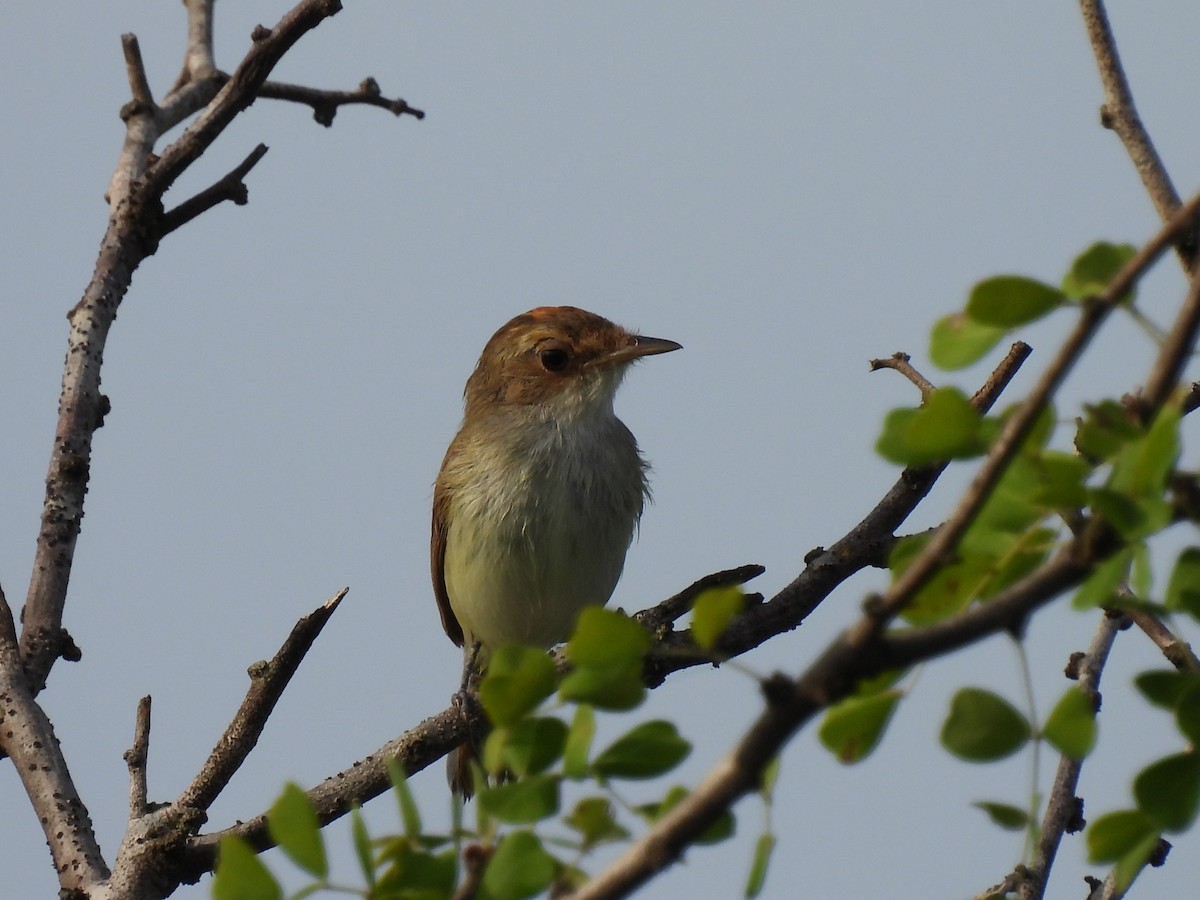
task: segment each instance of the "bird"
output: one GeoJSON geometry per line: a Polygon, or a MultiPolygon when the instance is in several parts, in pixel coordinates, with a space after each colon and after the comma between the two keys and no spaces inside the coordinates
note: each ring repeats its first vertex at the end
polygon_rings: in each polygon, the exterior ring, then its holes
{"type": "MultiPolygon", "coordinates": [[[[613,411],[614,396],[632,362],[681,349],[675,341],[635,334],[599,315],[573,306],[537,307],[508,321],[489,339],[465,387],[463,423],[447,449],[434,486],[431,535],[431,576],[442,625],[449,638],[464,650],[463,688],[485,670],[492,652],[508,643],[548,648],[567,639],[584,607],[604,605],[611,597],[649,496],[648,467],[631,432],[613,411]]],[[[448,761],[451,787],[465,798],[470,795],[469,750],[464,744],[448,761]]]]}

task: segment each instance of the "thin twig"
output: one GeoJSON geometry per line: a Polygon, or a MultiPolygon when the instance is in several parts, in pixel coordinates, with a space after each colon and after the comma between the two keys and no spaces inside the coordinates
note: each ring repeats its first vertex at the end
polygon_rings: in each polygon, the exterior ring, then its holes
{"type": "Polygon", "coordinates": [[[126,63],[127,75],[133,101],[152,109],[155,104],[143,62],[137,37],[131,33],[122,35],[122,45],[126,63]]]}
{"type": "Polygon", "coordinates": [[[741,585],[761,575],[766,571],[764,567],[755,563],[717,572],[704,576],[671,597],[648,609],[636,613],[633,618],[646,629],[654,633],[669,626],[689,610],[697,597],[706,590],[715,587],[734,585],[741,585]]]}
{"type": "Polygon", "coordinates": [[[923,402],[937,387],[921,374],[911,363],[911,358],[907,353],[898,352],[887,358],[877,358],[869,361],[870,372],[877,371],[881,369],[892,369],[903,375],[919,389],[923,402]]]}
{"type": "MultiPolygon", "coordinates": [[[[1167,222],[1180,204],[1180,198],[1138,114],[1102,0],[1080,0],[1081,12],[1098,68],[1105,96],[1101,111],[1101,123],[1116,133],[1124,145],[1162,221],[1167,222]]],[[[1177,252],[1186,273],[1191,271],[1196,261],[1196,238],[1193,232],[1175,234],[1177,252]]]]}
{"type": "Polygon", "coordinates": [[[124,757],[130,776],[130,818],[135,819],[145,814],[147,810],[147,772],[151,716],[151,696],[145,695],[139,701],[136,714],[133,746],[125,752],[124,757]]]}
{"type": "Polygon", "coordinates": [[[299,85],[268,81],[260,87],[259,96],[264,98],[295,102],[312,107],[315,121],[327,127],[332,125],[338,108],[345,105],[361,104],[385,109],[397,116],[408,114],[420,120],[425,117],[424,111],[409,106],[403,99],[383,96],[378,82],[370,76],[362,81],[356,91],[321,90],[299,85]]]}
{"type": "Polygon", "coordinates": [[[174,805],[206,811],[226,786],[255,745],[269,717],[282,693],[315,640],[349,589],[343,588],[322,606],[299,620],[272,660],[258,663],[250,668],[251,684],[237,712],[197,775],[176,801],[174,805]]]}
{"type": "MultiPolygon", "coordinates": [[[[1047,801],[1034,858],[1026,869],[1026,877],[1020,885],[1020,900],[1040,900],[1044,895],[1056,854],[1064,834],[1077,832],[1083,827],[1082,802],[1076,794],[1083,761],[1074,759],[1064,754],[1060,758],[1056,776],[1047,801]]],[[[1070,671],[1077,674],[1080,688],[1095,699],[1094,704],[1098,708],[1099,688],[1103,669],[1116,636],[1121,627],[1122,615],[1106,612],[1102,616],[1090,646],[1083,658],[1071,667],[1070,671]]]]}
{"type": "Polygon", "coordinates": [[[237,205],[245,205],[248,201],[248,188],[243,179],[268,151],[267,145],[260,143],[240,164],[212,185],[163,214],[158,232],[158,238],[164,237],[208,210],[225,201],[229,201],[237,205]]]}
{"type": "Polygon", "coordinates": [[[1193,280],[1175,322],[1163,341],[1154,365],[1139,399],[1139,407],[1145,417],[1150,411],[1160,409],[1175,391],[1200,333],[1200,277],[1193,280]]]}
{"type": "Polygon", "coordinates": [[[1200,672],[1200,660],[1194,652],[1189,644],[1181,639],[1156,616],[1144,610],[1136,609],[1127,609],[1122,611],[1127,618],[1144,633],[1159,649],[1167,660],[1178,670],[1188,672],[1200,672]]]}

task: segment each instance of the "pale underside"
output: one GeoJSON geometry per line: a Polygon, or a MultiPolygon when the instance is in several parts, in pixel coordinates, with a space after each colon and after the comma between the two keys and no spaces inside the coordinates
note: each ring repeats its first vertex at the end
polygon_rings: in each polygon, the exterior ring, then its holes
{"type": "MultiPolygon", "coordinates": [[[[582,608],[607,603],[619,578],[646,496],[645,468],[632,435],[608,408],[602,412],[540,421],[525,421],[508,442],[490,443],[487,464],[480,465],[479,444],[448,462],[447,476],[456,485],[449,511],[444,564],[447,596],[463,631],[467,649],[478,640],[486,653],[509,642],[546,647],[567,639],[582,608]],[[640,477],[628,478],[631,469],[640,477]]],[[[478,437],[469,428],[456,439],[462,451],[478,437]]]]}

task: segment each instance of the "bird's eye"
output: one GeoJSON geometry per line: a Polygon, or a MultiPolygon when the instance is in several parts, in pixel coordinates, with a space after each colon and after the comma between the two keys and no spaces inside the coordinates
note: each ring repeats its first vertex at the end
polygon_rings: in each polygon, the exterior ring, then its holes
{"type": "Polygon", "coordinates": [[[544,369],[550,372],[562,372],[568,365],[570,358],[566,350],[557,346],[544,346],[537,351],[538,357],[544,369]]]}

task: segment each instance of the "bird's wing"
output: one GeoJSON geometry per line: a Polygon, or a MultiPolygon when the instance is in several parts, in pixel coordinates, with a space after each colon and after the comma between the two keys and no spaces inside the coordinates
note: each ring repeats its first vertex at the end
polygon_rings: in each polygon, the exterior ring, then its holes
{"type": "Polygon", "coordinates": [[[432,516],[430,555],[432,583],[444,630],[452,641],[458,646],[463,646],[464,640],[463,630],[451,607],[447,591],[444,567],[448,528],[449,495],[440,478],[435,486],[432,516]]]}

